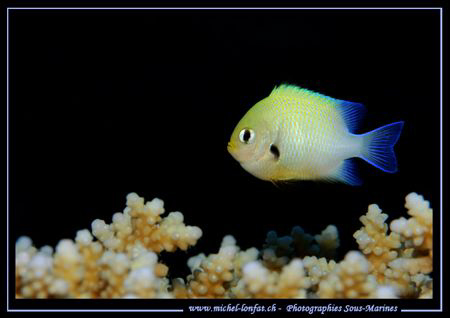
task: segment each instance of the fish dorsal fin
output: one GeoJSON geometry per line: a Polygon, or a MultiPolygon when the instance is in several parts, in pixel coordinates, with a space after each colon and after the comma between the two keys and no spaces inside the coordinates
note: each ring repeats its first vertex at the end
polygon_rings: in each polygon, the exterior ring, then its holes
{"type": "Polygon", "coordinates": [[[310,90],[296,86],[297,85],[286,84],[282,84],[274,88],[269,96],[289,96],[297,98],[321,99],[323,100],[324,99],[328,101],[334,101],[336,100],[330,97],[310,90]]]}
{"type": "Polygon", "coordinates": [[[339,111],[346,126],[351,133],[355,133],[358,128],[362,118],[366,111],[363,104],[346,101],[333,98],[310,90],[293,85],[287,84],[282,84],[279,86],[274,88],[269,96],[271,97],[280,96],[290,96],[290,97],[307,99],[317,105],[325,103],[334,107],[339,111]]]}
{"type": "Polygon", "coordinates": [[[366,113],[366,109],[363,104],[346,101],[340,100],[336,100],[337,102],[336,107],[340,113],[350,133],[355,133],[358,129],[362,119],[366,113]]]}

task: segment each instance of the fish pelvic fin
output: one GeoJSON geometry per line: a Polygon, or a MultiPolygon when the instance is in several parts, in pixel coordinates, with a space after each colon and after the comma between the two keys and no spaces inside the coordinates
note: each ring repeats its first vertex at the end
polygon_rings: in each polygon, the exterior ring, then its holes
{"type": "Polygon", "coordinates": [[[359,157],[383,171],[393,173],[397,171],[397,162],[393,147],[396,143],[401,133],[404,122],[402,121],[397,122],[386,125],[364,134],[360,135],[363,139],[361,153],[359,157]]]}

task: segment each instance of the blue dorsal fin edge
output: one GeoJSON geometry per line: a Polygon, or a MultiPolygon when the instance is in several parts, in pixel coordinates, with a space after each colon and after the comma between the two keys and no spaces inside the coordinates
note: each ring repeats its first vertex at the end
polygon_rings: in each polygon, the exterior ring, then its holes
{"type": "Polygon", "coordinates": [[[366,109],[364,105],[360,103],[356,103],[342,100],[337,100],[337,107],[350,133],[354,133],[358,130],[363,117],[366,113],[366,109]]]}

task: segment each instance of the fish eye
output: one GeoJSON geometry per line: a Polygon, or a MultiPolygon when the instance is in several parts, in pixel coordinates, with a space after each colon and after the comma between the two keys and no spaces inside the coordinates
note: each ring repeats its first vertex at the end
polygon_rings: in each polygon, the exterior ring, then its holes
{"type": "Polygon", "coordinates": [[[242,130],[241,131],[239,134],[239,138],[242,143],[248,144],[253,142],[255,137],[255,134],[253,130],[246,128],[242,130]]]}

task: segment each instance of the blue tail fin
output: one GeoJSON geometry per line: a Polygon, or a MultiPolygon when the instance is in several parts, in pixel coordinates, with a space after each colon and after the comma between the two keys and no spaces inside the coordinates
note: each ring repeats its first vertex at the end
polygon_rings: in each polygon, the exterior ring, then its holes
{"type": "Polygon", "coordinates": [[[362,135],[363,141],[362,151],[360,157],[369,163],[386,172],[393,173],[397,171],[397,164],[395,154],[393,148],[400,135],[404,122],[400,121],[384,126],[362,135]]]}

